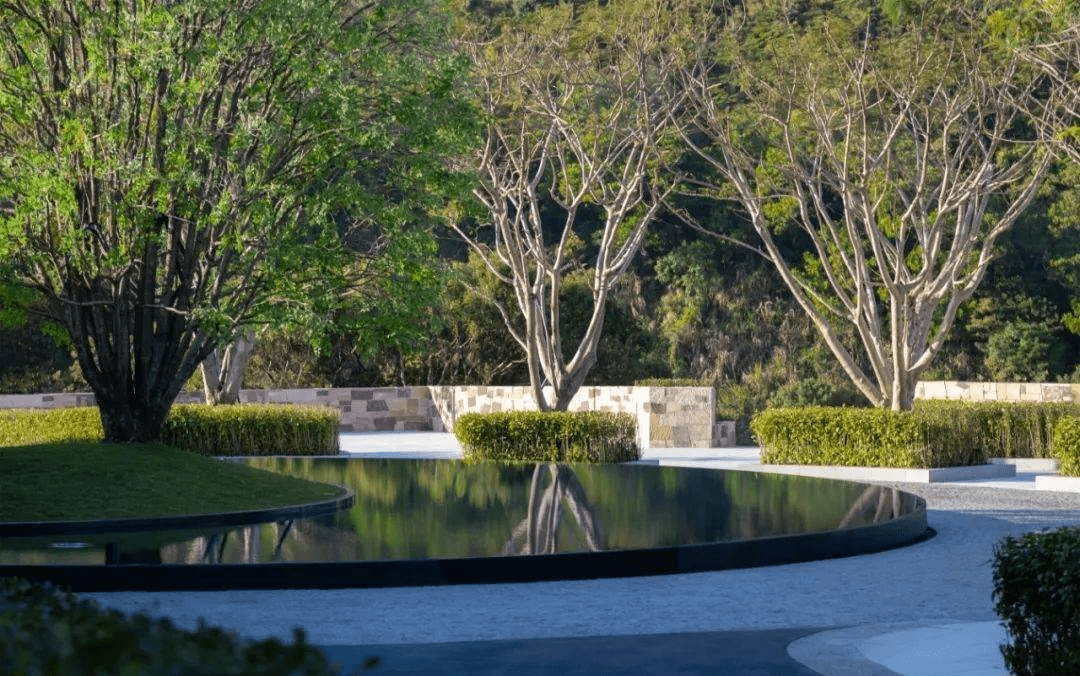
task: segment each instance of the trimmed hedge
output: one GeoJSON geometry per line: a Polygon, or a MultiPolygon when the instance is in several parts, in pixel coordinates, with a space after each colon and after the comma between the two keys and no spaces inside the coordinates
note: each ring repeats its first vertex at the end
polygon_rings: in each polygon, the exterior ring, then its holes
{"type": "Polygon", "coordinates": [[[1054,427],[1053,440],[1054,457],[1059,460],[1059,473],[1064,476],[1080,476],[1080,417],[1072,416],[1066,416],[1059,419],[1054,427]]]}
{"type": "Polygon", "coordinates": [[[162,432],[162,442],[188,451],[218,456],[309,455],[336,455],[339,451],[338,428],[340,411],[327,407],[267,404],[242,404],[223,406],[189,404],[173,406],[162,432]]]}
{"type": "MultiPolygon", "coordinates": [[[[103,676],[133,674],[144,676],[171,676],[177,674],[188,676],[321,676],[341,674],[340,669],[329,661],[319,649],[308,644],[302,630],[296,630],[291,644],[272,639],[255,642],[240,641],[234,634],[215,627],[202,625],[195,631],[181,630],[165,619],[153,619],[141,613],[128,617],[119,612],[102,610],[96,603],[58,590],[50,585],[34,585],[17,578],[0,579],[0,664],[4,664],[4,673],[13,675],[48,674],[52,676],[103,676]]],[[[379,660],[369,657],[365,667],[375,666],[379,660]]]]}
{"type": "Polygon", "coordinates": [[[940,437],[935,443],[974,447],[987,457],[1047,458],[1053,457],[1053,434],[1057,421],[1066,416],[1080,414],[1080,405],[1062,402],[971,402],[936,400],[917,401],[914,410],[920,417],[933,420],[940,437]]]}
{"type": "Polygon", "coordinates": [[[1020,457],[1049,458],[1055,443],[1055,425],[1063,418],[1080,412],[1079,406],[1069,403],[974,402],[927,400],[917,402],[912,412],[898,413],[887,410],[837,407],[809,407],[765,410],[752,419],[751,428],[762,450],[762,461],[771,463],[926,468],[985,464],[990,457],[1020,457]]]}
{"type": "Polygon", "coordinates": [[[99,412],[96,407],[76,407],[38,410],[8,409],[0,410],[0,446],[17,446],[78,441],[100,441],[104,436],[99,412]]]}
{"type": "Polygon", "coordinates": [[[636,419],[629,413],[545,411],[517,411],[519,412],[473,413],[460,416],[455,422],[454,433],[463,447],[465,458],[469,460],[525,461],[532,462],[622,462],[640,459],[636,436],[636,419]]]}
{"type": "MultiPolygon", "coordinates": [[[[210,406],[199,404],[173,405],[163,429],[162,442],[180,449],[210,455],[331,455],[339,453],[338,426],[340,412],[333,408],[295,405],[247,404],[224,406],[210,406]]],[[[100,441],[103,436],[99,412],[96,406],[45,410],[0,410],[0,446],[14,446],[81,441],[100,441]]]]}
{"type": "Polygon", "coordinates": [[[1070,527],[1052,531],[1027,533],[1019,537],[1006,537],[996,546],[993,568],[995,612],[1002,618],[1010,642],[1001,647],[1006,667],[1014,676],[1044,676],[1080,673],[1080,547],[1080,528],[1070,527]]]}
{"type": "Polygon", "coordinates": [[[758,414],[751,420],[751,427],[761,446],[762,463],[891,467],[930,467],[960,464],[977,464],[978,458],[962,458],[940,457],[926,444],[923,430],[915,416],[890,410],[834,407],[768,409],[758,414]]]}

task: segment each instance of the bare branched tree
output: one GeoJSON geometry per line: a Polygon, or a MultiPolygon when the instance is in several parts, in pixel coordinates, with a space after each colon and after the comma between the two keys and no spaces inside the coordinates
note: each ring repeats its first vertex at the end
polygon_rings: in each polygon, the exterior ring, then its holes
{"type": "Polygon", "coordinates": [[[645,233],[674,186],[668,142],[674,135],[670,85],[682,50],[662,10],[644,2],[617,2],[581,10],[565,4],[530,15],[527,29],[507,30],[497,37],[465,45],[474,62],[480,103],[487,118],[486,140],[473,160],[480,182],[474,193],[490,216],[490,222],[474,231],[456,225],[457,233],[480,255],[489,270],[514,291],[515,307],[499,306],[510,335],[526,354],[531,383],[539,409],[565,409],[595,363],[609,293],[637,253],[645,233]],[[563,275],[584,265],[591,271],[592,313],[582,339],[572,352],[565,349],[560,316],[560,292],[563,275]],[[544,384],[550,385],[554,394],[545,395],[544,384]],[[591,261],[584,263],[585,251],[591,251],[591,261]]]}
{"type": "Polygon", "coordinates": [[[770,260],[856,386],[874,404],[904,411],[912,406],[916,382],[943,345],[961,304],[974,293],[995,255],[995,245],[1034,197],[1051,160],[1044,145],[1033,140],[1030,108],[1022,104],[1043,81],[1032,77],[1016,57],[986,47],[960,16],[928,16],[906,32],[872,24],[872,19],[846,21],[831,17],[810,27],[786,26],[782,35],[750,53],[747,40],[733,39],[731,68],[718,78],[715,62],[684,71],[697,133],[685,135],[692,148],[727,182],[705,186],[738,200],[761,241],[755,247],[770,260]],[[809,247],[806,256],[781,249],[776,234],[793,228],[809,247]]]}

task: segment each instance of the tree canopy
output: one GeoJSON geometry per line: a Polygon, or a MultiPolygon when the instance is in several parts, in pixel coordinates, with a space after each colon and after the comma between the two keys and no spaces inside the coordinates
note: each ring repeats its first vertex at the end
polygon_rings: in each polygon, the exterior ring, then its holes
{"type": "Polygon", "coordinates": [[[358,178],[404,127],[425,113],[391,105],[409,97],[395,88],[407,79],[391,67],[392,44],[431,3],[282,0],[125,0],[19,0],[0,3],[4,58],[0,89],[0,255],[6,279],[37,291],[71,337],[84,376],[97,396],[108,440],[155,439],[171,403],[190,374],[218,343],[229,339],[277,300],[285,288],[339,279],[350,258],[338,230],[374,198],[358,178]]]}

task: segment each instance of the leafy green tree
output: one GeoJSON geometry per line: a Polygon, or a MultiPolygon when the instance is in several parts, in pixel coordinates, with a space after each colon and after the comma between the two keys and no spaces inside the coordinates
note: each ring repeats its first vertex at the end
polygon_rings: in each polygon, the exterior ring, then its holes
{"type": "Polygon", "coordinates": [[[739,9],[716,43],[727,70],[710,60],[685,73],[699,130],[706,138],[688,134],[687,143],[725,179],[710,186],[715,195],[737,199],[756,233],[760,247],[857,388],[874,404],[900,410],[911,408],[916,382],[943,346],[961,306],[978,287],[996,253],[996,245],[1036,195],[1052,159],[1046,148],[1024,132],[1043,124],[1035,119],[1047,110],[1029,104],[1040,95],[1055,97],[1060,89],[1036,76],[1011,51],[996,49],[985,29],[985,16],[948,3],[893,3],[884,9],[845,4],[793,17],[739,9]],[[793,231],[806,242],[802,254],[792,255],[778,245],[778,234],[793,231]]]}
{"type": "Polygon", "coordinates": [[[350,261],[336,222],[375,197],[352,177],[364,174],[365,160],[383,146],[395,127],[411,120],[373,121],[370,104],[397,96],[394,88],[382,88],[385,36],[408,24],[417,3],[292,0],[16,0],[0,2],[3,63],[0,81],[0,259],[6,281],[35,290],[72,339],[82,372],[97,398],[107,441],[155,440],[177,391],[216,345],[228,342],[280,302],[282,293],[297,287],[329,289],[350,261]]]}

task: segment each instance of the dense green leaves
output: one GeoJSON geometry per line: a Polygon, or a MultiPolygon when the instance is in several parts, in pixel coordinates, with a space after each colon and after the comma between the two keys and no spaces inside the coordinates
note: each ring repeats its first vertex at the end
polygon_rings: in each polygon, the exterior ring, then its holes
{"type": "Polygon", "coordinates": [[[1000,647],[1010,673],[1016,676],[1038,676],[1074,673],[1080,668],[1080,625],[1076,622],[1080,613],[1080,530],[1073,528],[1062,528],[1048,532],[1028,533],[1018,537],[1006,537],[995,547],[993,570],[995,611],[1004,623],[1007,634],[1007,643],[1000,647]]]}
{"type": "MultiPolygon", "coordinates": [[[[180,673],[196,676],[250,675],[329,676],[342,673],[318,649],[307,643],[304,633],[298,629],[289,643],[271,639],[254,642],[240,640],[235,634],[202,623],[195,631],[181,630],[166,619],[155,619],[141,613],[128,617],[117,611],[105,610],[92,601],[82,599],[49,585],[34,585],[17,578],[0,578],[0,663],[5,664],[5,672],[17,676],[46,673],[56,676],[89,676],[93,674],[163,676],[180,673]]],[[[364,666],[371,667],[379,662],[372,657],[364,666]]]]}
{"type": "Polygon", "coordinates": [[[564,411],[514,411],[516,412],[474,413],[462,415],[455,420],[454,432],[462,445],[466,459],[539,462],[623,462],[639,459],[636,423],[631,414],[593,411],[568,412],[564,411]]]}

